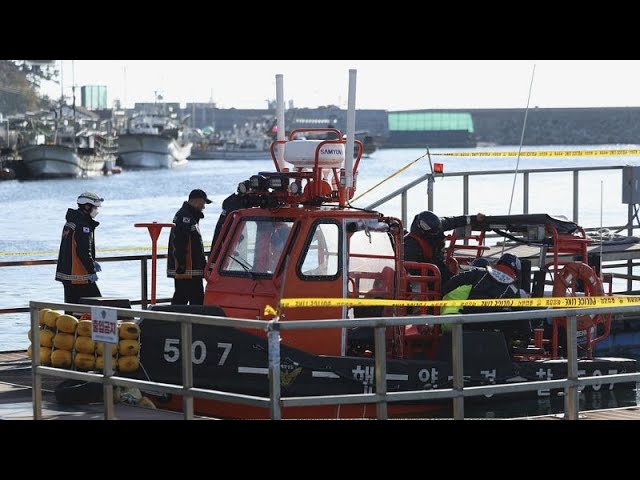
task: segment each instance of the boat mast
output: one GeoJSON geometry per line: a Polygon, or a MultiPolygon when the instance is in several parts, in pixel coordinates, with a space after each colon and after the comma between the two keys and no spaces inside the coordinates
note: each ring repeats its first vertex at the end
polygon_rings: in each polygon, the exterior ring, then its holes
{"type": "MultiPolygon", "coordinates": [[[[276,74],[276,98],[277,130],[277,141],[285,141],[285,109],[283,87],[283,74],[276,74]]],[[[279,144],[277,158],[279,171],[282,171],[285,165],[284,158],[284,144],[279,144]]]]}
{"type": "Polygon", "coordinates": [[[73,120],[73,124],[74,138],[73,136],[74,147],[77,147],[76,143],[77,123],[76,107],[75,86],[75,62],[76,61],[72,60],[72,100],[73,120]]]}
{"type": "Polygon", "coordinates": [[[348,104],[347,117],[347,131],[345,159],[345,184],[347,191],[347,200],[349,197],[349,193],[353,185],[353,165],[354,145],[355,123],[356,86],[357,73],[357,69],[349,69],[349,76],[348,104]]]}

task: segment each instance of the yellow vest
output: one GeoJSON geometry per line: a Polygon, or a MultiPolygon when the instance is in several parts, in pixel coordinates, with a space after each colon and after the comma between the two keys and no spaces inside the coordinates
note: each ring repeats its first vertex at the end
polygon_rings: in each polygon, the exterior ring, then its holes
{"type": "MultiPolygon", "coordinates": [[[[468,299],[471,291],[472,285],[463,285],[458,287],[447,294],[441,299],[445,300],[464,300],[468,299]]],[[[446,306],[441,309],[441,315],[454,314],[460,313],[463,307],[458,307],[446,306]]]]}

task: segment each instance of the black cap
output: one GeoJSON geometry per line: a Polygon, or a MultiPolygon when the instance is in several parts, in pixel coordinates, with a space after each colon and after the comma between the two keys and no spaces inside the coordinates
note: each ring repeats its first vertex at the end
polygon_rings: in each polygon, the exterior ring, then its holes
{"type": "Polygon", "coordinates": [[[207,198],[207,195],[203,190],[199,189],[195,189],[190,192],[189,196],[189,200],[197,198],[201,198],[204,199],[207,204],[209,204],[213,202],[207,198]]]}

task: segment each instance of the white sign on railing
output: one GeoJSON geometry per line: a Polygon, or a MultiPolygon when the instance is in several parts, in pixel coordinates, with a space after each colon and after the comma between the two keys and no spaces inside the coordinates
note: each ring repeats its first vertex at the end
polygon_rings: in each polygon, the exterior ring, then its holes
{"type": "Polygon", "coordinates": [[[115,311],[97,307],[91,307],[92,329],[92,341],[111,343],[118,344],[118,339],[117,316],[115,311]]]}

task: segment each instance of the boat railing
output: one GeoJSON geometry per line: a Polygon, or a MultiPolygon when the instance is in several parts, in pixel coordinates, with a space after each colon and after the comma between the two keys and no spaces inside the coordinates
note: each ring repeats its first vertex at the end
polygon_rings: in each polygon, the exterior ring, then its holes
{"type": "MultiPolygon", "coordinates": [[[[462,177],[462,192],[463,216],[478,212],[470,212],[470,177],[481,177],[497,175],[515,175],[516,170],[504,170],[484,170],[453,172],[444,174],[438,173],[428,173],[421,176],[365,207],[367,209],[374,209],[400,196],[401,200],[401,208],[400,217],[406,228],[408,224],[408,191],[427,182],[427,209],[433,212],[434,204],[436,179],[448,177],[462,177]]],[[[561,173],[572,173],[572,222],[579,224],[579,202],[580,172],[609,171],[622,171],[625,165],[609,165],[607,166],[595,166],[525,169],[518,170],[517,175],[522,177],[522,186],[523,196],[522,213],[528,215],[531,190],[531,177],[538,174],[561,173]]],[[[626,292],[631,292],[633,288],[633,280],[640,280],[640,276],[633,275],[633,267],[639,265],[630,259],[622,264],[610,265],[603,265],[603,268],[616,268],[627,267],[627,273],[613,273],[614,277],[627,280],[626,292]]],[[[627,224],[616,226],[603,226],[603,229],[618,231],[626,230],[627,235],[631,238],[635,229],[640,229],[640,225],[633,225],[634,214],[633,205],[629,204],[627,208],[627,224]]],[[[485,238],[503,238],[496,234],[487,234],[485,238]]],[[[597,230],[596,226],[589,226],[584,229],[590,231],[597,230]]]]}
{"type": "MultiPolygon", "coordinates": [[[[401,217],[403,224],[407,226],[408,191],[421,184],[427,182],[427,209],[433,211],[435,194],[435,182],[437,178],[454,177],[463,177],[462,195],[463,199],[463,215],[471,214],[469,206],[470,177],[501,175],[514,175],[516,170],[479,170],[474,171],[451,172],[446,174],[436,173],[428,173],[419,177],[367,206],[366,209],[374,209],[399,196],[401,197],[401,217]]],[[[558,168],[518,169],[518,175],[522,177],[523,201],[522,214],[529,214],[530,188],[530,177],[535,174],[572,172],[573,176],[572,189],[572,221],[579,224],[579,198],[580,172],[616,170],[623,171],[624,165],[613,165],[609,166],[563,167],[558,168]]],[[[632,219],[632,210],[630,214],[632,219]]]]}
{"type": "MultiPolygon", "coordinates": [[[[140,305],[145,310],[149,304],[149,280],[148,263],[151,259],[151,255],[127,255],[123,256],[112,256],[95,258],[100,262],[140,262],[140,299],[131,300],[131,305],[140,305]]],[[[40,260],[5,261],[0,263],[0,268],[7,267],[20,267],[48,265],[53,265],[57,264],[57,260],[51,259],[43,259],[40,260]]],[[[0,308],[0,315],[7,314],[24,313],[29,312],[29,306],[24,307],[0,308]]],[[[169,302],[171,298],[159,298],[156,303],[162,303],[169,302]]],[[[158,254],[157,259],[166,259],[168,254],[158,254]]]]}
{"type": "MultiPolygon", "coordinates": [[[[482,314],[465,314],[440,316],[384,317],[353,319],[281,321],[276,317],[271,321],[243,319],[153,311],[144,311],[144,320],[159,320],[180,323],[180,358],[182,370],[182,385],[161,383],[119,376],[114,374],[110,355],[105,356],[103,373],[89,373],[40,365],[40,355],[32,355],[32,391],[34,419],[42,419],[42,376],[48,376],[103,384],[104,419],[113,419],[113,386],[119,386],[179,395],[183,398],[184,420],[194,419],[193,397],[250,405],[269,409],[271,419],[278,420],[282,418],[282,408],[324,405],[376,404],[376,418],[388,419],[388,403],[451,399],[453,403],[453,419],[464,420],[464,398],[486,395],[516,393],[552,388],[564,390],[564,419],[575,420],[579,418],[579,392],[584,386],[636,382],[640,381],[640,372],[578,377],[577,316],[608,313],[625,314],[640,312],[640,305],[564,309],[553,309],[553,316],[567,316],[567,378],[561,379],[465,387],[463,369],[463,325],[491,321],[527,320],[548,318],[551,310],[538,310],[482,314]],[[280,332],[286,330],[344,328],[365,327],[375,328],[375,393],[282,397],[281,390],[280,332]],[[269,397],[262,397],[194,387],[192,348],[192,326],[197,324],[257,330],[267,332],[269,397]],[[387,366],[385,332],[386,327],[427,324],[450,324],[452,329],[452,388],[395,392],[387,392],[387,366]]],[[[91,306],[61,303],[31,301],[30,306],[33,352],[40,352],[39,310],[45,308],[78,312],[91,312],[91,306]]],[[[101,307],[101,309],[115,311],[117,315],[130,317],[132,310],[123,308],[101,307]]],[[[104,344],[104,351],[110,348],[104,344]]]]}

